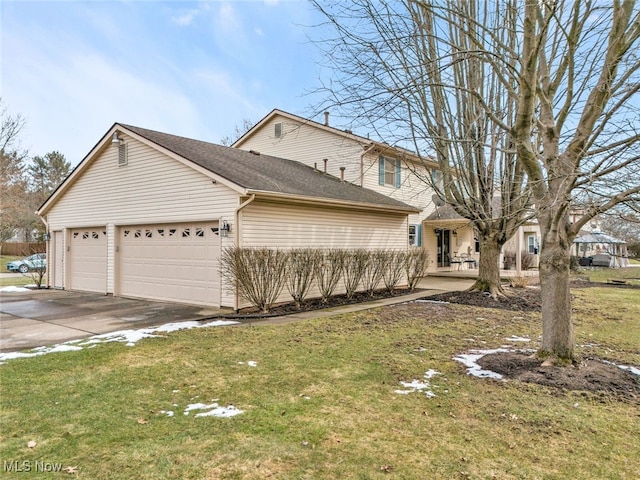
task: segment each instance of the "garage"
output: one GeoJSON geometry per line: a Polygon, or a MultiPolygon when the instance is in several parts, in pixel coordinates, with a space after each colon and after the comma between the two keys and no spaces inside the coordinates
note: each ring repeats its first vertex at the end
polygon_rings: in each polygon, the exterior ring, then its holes
{"type": "Polygon", "coordinates": [[[107,236],[105,227],[93,227],[91,228],[74,229],[70,230],[69,269],[70,289],[102,293],[107,293],[107,236]]]}
{"type": "Polygon", "coordinates": [[[220,302],[219,258],[220,254],[220,239],[218,222],[210,222],[124,226],[119,228],[119,291],[122,296],[136,297],[195,304],[219,306],[220,302]]]}

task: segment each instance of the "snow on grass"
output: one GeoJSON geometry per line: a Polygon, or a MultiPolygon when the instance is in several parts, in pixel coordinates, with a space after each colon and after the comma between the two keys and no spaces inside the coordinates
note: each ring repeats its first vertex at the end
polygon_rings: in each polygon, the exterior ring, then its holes
{"type": "Polygon", "coordinates": [[[511,342],[530,342],[531,340],[530,338],[526,337],[521,337],[513,335],[510,337],[504,339],[511,342]]]}
{"type": "Polygon", "coordinates": [[[602,360],[603,363],[615,366],[619,368],[620,369],[628,371],[633,374],[636,375],[640,376],[640,368],[639,368],[632,366],[616,364],[617,363],[605,360],[602,360]]]}
{"type": "Polygon", "coordinates": [[[404,395],[416,392],[424,392],[427,397],[431,398],[436,396],[434,392],[431,389],[432,387],[429,380],[440,373],[430,368],[424,375],[424,381],[416,380],[411,381],[413,382],[400,382],[402,386],[406,388],[406,390],[395,390],[395,393],[399,394],[404,395]]]}
{"type": "Polygon", "coordinates": [[[483,350],[471,350],[470,353],[454,356],[453,359],[462,363],[467,367],[467,374],[481,378],[501,379],[504,377],[500,374],[489,370],[485,370],[476,362],[481,358],[488,354],[501,353],[506,353],[514,351],[509,349],[499,348],[501,349],[483,350]]]}
{"type": "Polygon", "coordinates": [[[195,414],[195,417],[199,417],[212,416],[220,418],[229,418],[243,413],[245,412],[232,405],[228,405],[227,407],[220,407],[218,403],[215,402],[210,404],[198,403],[188,405],[184,412],[184,415],[189,415],[191,411],[196,410],[207,410],[207,411],[195,414]]]}
{"type": "Polygon", "coordinates": [[[65,351],[74,351],[81,350],[85,347],[92,348],[101,343],[120,342],[126,343],[127,346],[135,346],[137,342],[143,339],[148,338],[163,337],[157,333],[168,333],[181,330],[199,328],[225,326],[237,324],[239,322],[226,320],[216,320],[209,322],[201,322],[193,321],[168,323],[160,326],[147,328],[136,330],[125,330],[92,336],[86,339],[69,341],[64,343],[51,346],[40,347],[24,352],[16,352],[0,353],[0,365],[9,360],[20,358],[25,358],[65,351]]]}
{"type": "Polygon", "coordinates": [[[0,288],[0,292],[5,293],[17,293],[33,291],[30,289],[25,287],[11,286],[8,286],[0,288]]]}

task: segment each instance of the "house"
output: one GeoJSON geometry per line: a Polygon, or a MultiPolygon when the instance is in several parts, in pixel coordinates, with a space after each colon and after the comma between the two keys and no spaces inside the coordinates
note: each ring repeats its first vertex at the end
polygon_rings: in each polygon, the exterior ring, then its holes
{"type": "Polygon", "coordinates": [[[48,284],[52,287],[166,301],[237,308],[241,305],[232,285],[225,285],[220,275],[219,260],[222,249],[227,246],[288,248],[301,247],[329,247],[383,249],[406,249],[410,217],[419,214],[419,209],[391,196],[358,186],[299,162],[116,123],[108,131],[37,212],[45,223],[49,239],[47,247],[49,261],[48,284]]]}
{"type": "MultiPolygon", "coordinates": [[[[357,135],[351,131],[332,127],[329,121],[329,113],[325,112],[323,123],[318,122],[274,109],[234,143],[232,147],[293,159],[335,175],[342,175],[347,182],[365,187],[413,206],[419,211],[409,215],[409,231],[407,241],[410,246],[426,248],[430,253],[428,272],[448,271],[452,269],[463,269],[475,267],[479,258],[479,253],[473,227],[470,221],[458,215],[451,206],[443,205],[426,180],[439,181],[442,177],[437,162],[419,157],[413,152],[357,135]]],[[[503,251],[520,247],[533,253],[539,244],[538,224],[532,223],[521,229],[516,237],[506,245],[503,251]]]]}
{"type": "Polygon", "coordinates": [[[329,113],[324,113],[324,123],[316,122],[275,108],[234,143],[232,147],[248,151],[252,150],[294,160],[341,178],[350,183],[366,188],[415,207],[416,212],[409,215],[409,229],[407,241],[410,246],[422,246],[422,222],[434,209],[433,192],[424,179],[427,175],[439,175],[437,163],[426,159],[422,159],[410,151],[356,135],[352,131],[335,128],[329,125],[329,113]]]}

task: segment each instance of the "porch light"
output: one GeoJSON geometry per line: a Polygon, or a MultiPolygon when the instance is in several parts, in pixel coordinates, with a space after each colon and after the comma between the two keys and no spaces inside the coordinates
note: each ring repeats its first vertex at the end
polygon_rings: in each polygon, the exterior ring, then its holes
{"type": "Polygon", "coordinates": [[[114,132],[113,134],[111,143],[114,144],[120,144],[121,140],[118,136],[118,132],[114,132]]]}
{"type": "Polygon", "coordinates": [[[225,220],[224,220],[220,229],[221,232],[223,237],[227,237],[228,234],[231,230],[231,225],[225,220]]]}

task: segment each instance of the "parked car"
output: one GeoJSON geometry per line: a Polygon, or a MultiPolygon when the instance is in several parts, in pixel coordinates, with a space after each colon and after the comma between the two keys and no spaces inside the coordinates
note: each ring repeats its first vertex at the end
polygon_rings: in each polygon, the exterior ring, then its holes
{"type": "Polygon", "coordinates": [[[46,269],[47,264],[46,255],[45,253],[39,253],[24,258],[19,260],[12,261],[7,263],[7,270],[14,272],[26,273],[32,270],[46,269]]]}

